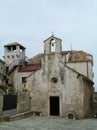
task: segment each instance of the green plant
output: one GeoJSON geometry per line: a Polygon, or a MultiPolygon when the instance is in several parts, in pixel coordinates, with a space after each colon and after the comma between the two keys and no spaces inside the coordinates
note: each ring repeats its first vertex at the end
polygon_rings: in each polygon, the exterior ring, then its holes
{"type": "Polygon", "coordinates": [[[0,85],[0,89],[2,89],[6,94],[7,92],[7,88],[9,88],[5,85],[0,85]]]}
{"type": "Polygon", "coordinates": [[[15,92],[14,88],[10,88],[12,87],[8,88],[8,94],[9,94],[13,95],[17,93],[15,92]]]}
{"type": "Polygon", "coordinates": [[[23,88],[23,92],[27,92],[28,91],[27,88],[23,88]]]}
{"type": "Polygon", "coordinates": [[[6,85],[0,85],[0,89],[2,90],[7,94],[16,94],[16,93],[14,89],[15,88],[9,87],[6,85]]]}

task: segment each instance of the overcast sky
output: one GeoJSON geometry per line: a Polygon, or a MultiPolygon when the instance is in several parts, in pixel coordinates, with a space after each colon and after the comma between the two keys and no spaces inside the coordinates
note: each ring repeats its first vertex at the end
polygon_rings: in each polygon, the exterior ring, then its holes
{"type": "Polygon", "coordinates": [[[94,85],[97,91],[97,48],[96,50],[97,42],[97,0],[0,0],[0,57],[1,59],[4,54],[4,50],[3,46],[9,43],[14,42],[18,42],[24,46],[26,47],[26,57],[27,55],[29,59],[39,53],[43,53],[43,41],[52,35],[52,30],[54,33],[54,35],[62,40],[63,51],[66,50],[70,50],[72,44],[72,49],[75,50],[82,50],[93,55],[94,59],[94,72],[95,76],[94,80],[95,84],[94,85]]]}

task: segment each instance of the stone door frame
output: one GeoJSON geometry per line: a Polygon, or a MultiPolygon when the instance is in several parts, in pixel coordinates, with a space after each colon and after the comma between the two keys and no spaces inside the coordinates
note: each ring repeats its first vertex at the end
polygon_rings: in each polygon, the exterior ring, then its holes
{"type": "Polygon", "coordinates": [[[50,97],[59,97],[59,116],[62,116],[62,98],[61,94],[49,94],[48,97],[48,116],[52,116],[50,114],[50,97]]]}

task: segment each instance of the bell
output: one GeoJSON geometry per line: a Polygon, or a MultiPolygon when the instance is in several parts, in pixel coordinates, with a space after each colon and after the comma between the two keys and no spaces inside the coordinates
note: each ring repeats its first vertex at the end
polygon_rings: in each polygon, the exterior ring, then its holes
{"type": "Polygon", "coordinates": [[[54,46],[54,43],[52,43],[52,46],[54,46]]]}

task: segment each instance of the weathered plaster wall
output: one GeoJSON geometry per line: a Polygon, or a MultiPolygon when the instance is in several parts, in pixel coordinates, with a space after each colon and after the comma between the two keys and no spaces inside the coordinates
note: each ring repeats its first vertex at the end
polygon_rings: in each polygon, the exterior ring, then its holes
{"type": "Polygon", "coordinates": [[[91,80],[93,81],[93,75],[92,71],[93,73],[93,68],[91,62],[79,62],[77,63],[66,63],[67,65],[75,70],[80,73],[86,76],[91,80]]]}
{"type": "Polygon", "coordinates": [[[64,102],[64,106],[65,112],[71,111],[75,111],[77,115],[77,118],[82,118],[83,116],[83,89],[81,77],[78,77],[78,74],[67,68],[65,68],[65,74],[66,72],[65,76],[66,78],[65,80],[66,84],[66,88],[64,94],[64,100],[65,98],[64,102]]]}
{"type": "Polygon", "coordinates": [[[50,113],[50,106],[49,102],[50,96],[59,96],[60,100],[60,116],[65,116],[67,112],[71,111],[75,111],[77,115],[78,118],[83,118],[83,91],[82,80],[81,78],[77,78],[78,74],[74,72],[68,68],[63,65],[62,61],[60,61],[60,55],[58,56],[54,55],[56,56],[46,56],[42,61],[42,65],[43,63],[42,69],[32,74],[32,76],[28,78],[27,86],[31,91],[31,102],[32,102],[31,106],[32,110],[37,111],[42,111],[42,114],[45,115],[49,115],[50,113]],[[57,78],[57,82],[55,83],[50,80],[54,77],[56,77],[57,78]],[[30,89],[29,87],[30,85],[30,89]]]}
{"type": "Polygon", "coordinates": [[[18,72],[18,68],[17,67],[14,73],[14,77],[13,81],[14,87],[16,91],[20,91],[24,89],[22,88],[25,88],[25,83],[22,83],[22,77],[27,77],[33,72],[18,72]]]}

